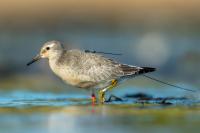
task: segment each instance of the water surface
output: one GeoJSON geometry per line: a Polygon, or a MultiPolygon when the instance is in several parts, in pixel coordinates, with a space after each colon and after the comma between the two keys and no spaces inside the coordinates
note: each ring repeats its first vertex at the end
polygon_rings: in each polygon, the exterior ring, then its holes
{"type": "MultiPolygon", "coordinates": [[[[46,132],[51,133],[57,132],[62,133],[74,132],[75,133],[89,132],[102,133],[102,132],[117,133],[126,132],[124,133],[143,132],[152,132],[156,133],[165,132],[175,132],[180,133],[197,132],[199,131],[200,115],[200,111],[199,100],[195,98],[188,98],[183,95],[180,97],[168,96],[170,93],[158,97],[147,92],[146,94],[133,92],[127,94],[123,93],[126,89],[113,92],[120,99],[113,97],[110,102],[109,102],[104,105],[92,105],[88,96],[84,94],[72,94],[45,92],[40,92],[17,90],[1,91],[0,106],[0,132],[5,133],[42,133],[46,132]],[[122,96],[119,95],[121,92],[122,96]]],[[[150,90],[154,93],[155,90],[150,90]]]]}

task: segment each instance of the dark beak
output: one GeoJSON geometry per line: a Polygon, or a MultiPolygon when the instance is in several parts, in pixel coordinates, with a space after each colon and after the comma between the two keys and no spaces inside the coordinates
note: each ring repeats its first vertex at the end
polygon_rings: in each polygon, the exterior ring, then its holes
{"type": "Polygon", "coordinates": [[[28,64],[27,62],[27,66],[31,65],[32,64],[42,58],[40,57],[42,56],[38,55],[32,59],[28,64]]]}

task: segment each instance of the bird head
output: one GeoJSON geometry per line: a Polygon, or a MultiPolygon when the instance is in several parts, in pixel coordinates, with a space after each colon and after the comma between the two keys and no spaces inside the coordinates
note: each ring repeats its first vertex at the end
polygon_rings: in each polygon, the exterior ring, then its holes
{"type": "Polygon", "coordinates": [[[32,59],[29,63],[27,63],[28,66],[41,59],[42,58],[51,58],[55,56],[56,56],[56,54],[63,50],[63,48],[62,44],[58,41],[48,41],[50,42],[46,42],[45,45],[44,43],[41,49],[39,54],[32,59]]]}

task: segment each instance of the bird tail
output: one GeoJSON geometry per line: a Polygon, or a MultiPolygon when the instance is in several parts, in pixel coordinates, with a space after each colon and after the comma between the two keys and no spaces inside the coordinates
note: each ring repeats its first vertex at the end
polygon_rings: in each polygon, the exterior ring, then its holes
{"type": "Polygon", "coordinates": [[[146,67],[140,67],[143,69],[140,69],[138,73],[141,74],[143,74],[156,71],[156,68],[146,67]]]}
{"type": "Polygon", "coordinates": [[[147,73],[152,72],[156,70],[155,68],[147,67],[140,67],[134,66],[123,64],[121,64],[120,67],[122,70],[124,74],[124,76],[138,75],[147,73]]]}

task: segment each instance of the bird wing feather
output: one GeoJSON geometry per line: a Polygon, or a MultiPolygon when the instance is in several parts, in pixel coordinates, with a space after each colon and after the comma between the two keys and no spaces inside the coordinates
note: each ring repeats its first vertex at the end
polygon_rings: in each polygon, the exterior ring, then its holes
{"type": "Polygon", "coordinates": [[[93,79],[98,82],[101,81],[108,81],[114,79],[118,79],[122,77],[124,78],[129,77],[135,75],[141,74],[143,73],[139,73],[143,70],[143,68],[135,66],[125,64],[121,64],[111,59],[105,57],[101,55],[95,54],[91,54],[92,53],[88,54],[84,54],[86,55],[82,57],[85,59],[83,59],[84,63],[83,62],[84,68],[83,67],[84,74],[90,75],[89,76],[93,79]]]}
{"type": "Polygon", "coordinates": [[[66,60],[65,61],[61,61],[59,62],[64,62],[74,70],[72,71],[75,72],[78,78],[84,82],[84,81],[95,82],[97,83],[98,82],[108,81],[114,79],[120,79],[118,78],[134,75],[139,74],[139,71],[143,69],[143,68],[140,67],[123,64],[121,64],[111,59],[105,57],[101,55],[92,53],[86,53],[82,51],[78,50],[70,50],[65,53],[66,58],[62,58],[66,60]]]}

